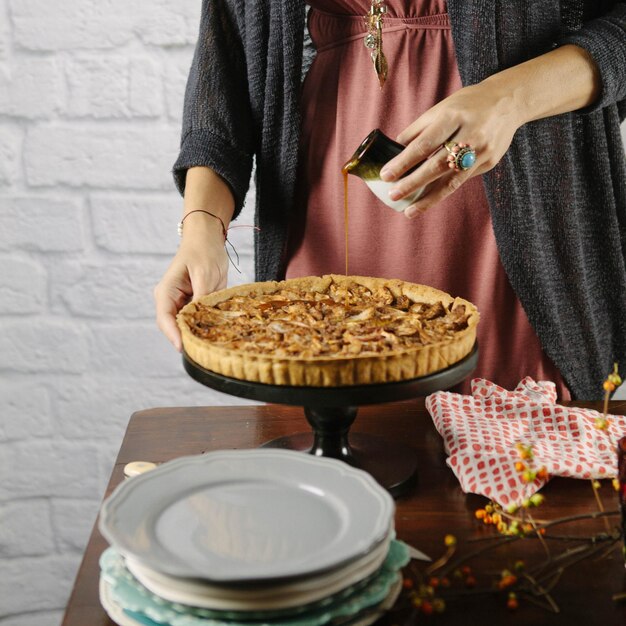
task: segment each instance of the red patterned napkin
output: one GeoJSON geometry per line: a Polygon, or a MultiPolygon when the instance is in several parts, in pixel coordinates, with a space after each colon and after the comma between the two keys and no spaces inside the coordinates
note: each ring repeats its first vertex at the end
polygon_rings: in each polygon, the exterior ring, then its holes
{"type": "Polygon", "coordinates": [[[534,380],[526,376],[512,392],[483,379],[473,379],[471,396],[439,391],[427,397],[426,405],[442,438],[449,457],[447,462],[459,480],[463,491],[481,494],[504,506],[518,504],[540,489],[551,476],[560,476],[580,478],[604,478],[616,475],[617,454],[612,443],[626,434],[626,416],[609,416],[610,424],[606,431],[595,429],[594,422],[601,414],[592,410],[557,405],[555,383],[534,380]],[[534,457],[532,463],[536,469],[546,467],[548,479],[524,483],[514,464],[521,460],[515,445],[519,443],[532,446],[534,457]]]}

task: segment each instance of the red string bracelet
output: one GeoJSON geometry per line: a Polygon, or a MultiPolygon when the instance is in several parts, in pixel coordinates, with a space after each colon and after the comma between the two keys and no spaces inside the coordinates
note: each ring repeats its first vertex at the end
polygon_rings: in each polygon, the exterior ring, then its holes
{"type": "Polygon", "coordinates": [[[198,209],[189,212],[184,216],[178,224],[178,233],[182,238],[183,225],[186,218],[193,213],[201,212],[213,217],[219,221],[222,227],[222,231],[224,238],[224,243],[230,245],[237,259],[237,264],[232,259],[226,247],[227,256],[230,262],[238,273],[241,273],[237,265],[239,263],[239,255],[234,247],[227,237],[227,230],[222,219],[218,216],[206,210],[198,209]]]}
{"type": "Polygon", "coordinates": [[[178,235],[182,237],[183,227],[184,222],[188,216],[194,213],[201,212],[209,215],[213,217],[219,221],[222,227],[222,230],[225,243],[227,240],[227,231],[223,221],[220,217],[206,210],[199,209],[197,210],[193,210],[187,213],[181,220],[178,224],[178,235]]]}

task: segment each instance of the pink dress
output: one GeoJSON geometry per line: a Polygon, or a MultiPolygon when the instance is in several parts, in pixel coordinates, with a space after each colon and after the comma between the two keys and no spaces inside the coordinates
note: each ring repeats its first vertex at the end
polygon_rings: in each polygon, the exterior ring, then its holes
{"type": "MultiPolygon", "coordinates": [[[[383,47],[389,63],[388,81],[381,92],[369,55],[363,41],[370,0],[310,0],[309,30],[318,53],[303,85],[302,104],[301,165],[299,195],[302,212],[290,235],[287,277],[345,272],[343,192],[341,168],[371,129],[378,128],[392,138],[433,105],[462,87],[457,67],[445,0],[388,0],[383,33],[383,47]]],[[[450,197],[412,221],[381,203],[360,179],[349,176],[349,274],[395,278],[429,285],[474,302],[482,315],[478,330],[480,357],[474,376],[486,378],[510,390],[525,376],[556,382],[560,398],[569,399],[569,392],[557,368],[541,349],[540,343],[510,285],[498,255],[488,205],[480,175],[472,178],[450,197]]],[[[469,392],[469,380],[462,385],[462,391],[469,392]]]]}

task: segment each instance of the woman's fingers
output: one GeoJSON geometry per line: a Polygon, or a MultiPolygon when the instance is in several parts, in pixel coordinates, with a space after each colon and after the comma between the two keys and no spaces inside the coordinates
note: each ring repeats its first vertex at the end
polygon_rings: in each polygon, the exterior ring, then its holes
{"type": "Polygon", "coordinates": [[[182,345],[181,336],[176,321],[176,315],[188,297],[185,293],[178,290],[162,281],[154,288],[154,294],[157,326],[166,337],[179,352],[182,350],[182,345]]]}
{"type": "Polygon", "coordinates": [[[468,179],[480,172],[473,169],[463,171],[459,171],[452,169],[448,169],[448,172],[442,176],[435,182],[429,186],[428,193],[424,195],[416,202],[404,210],[406,217],[413,218],[426,211],[433,206],[437,204],[460,188],[468,179]]]}
{"type": "Polygon", "coordinates": [[[425,112],[416,119],[408,126],[396,137],[396,141],[404,145],[407,145],[427,129],[431,125],[436,122],[438,109],[438,105],[436,105],[425,112]]]}
{"type": "Polygon", "coordinates": [[[423,189],[428,185],[438,179],[449,171],[448,163],[446,159],[447,153],[444,149],[441,149],[433,155],[418,167],[417,170],[399,180],[395,186],[390,190],[389,195],[392,200],[399,200],[410,195],[419,189],[423,189]]]}
{"type": "Polygon", "coordinates": [[[444,128],[443,126],[433,125],[413,139],[399,155],[387,163],[380,172],[381,179],[387,182],[391,182],[399,179],[408,171],[417,165],[423,162],[436,152],[449,137],[455,132],[455,128],[444,128]]]}

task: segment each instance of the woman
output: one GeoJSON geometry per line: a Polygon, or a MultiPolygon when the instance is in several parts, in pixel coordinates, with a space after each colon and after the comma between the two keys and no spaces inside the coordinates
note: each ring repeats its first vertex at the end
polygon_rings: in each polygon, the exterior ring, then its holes
{"type": "Polygon", "coordinates": [[[476,373],[509,388],[524,375],[555,380],[562,396],[593,399],[602,395],[602,381],[614,360],[626,362],[626,276],[623,247],[626,230],[626,160],[618,126],[626,110],[626,4],[622,2],[511,2],[447,0],[387,1],[383,22],[383,49],[389,61],[389,76],[381,92],[363,38],[370,1],[312,0],[309,25],[318,53],[301,90],[304,8],[303,1],[277,2],[205,0],[200,37],[188,85],[181,152],[174,169],[176,181],[185,198],[184,215],[201,208],[215,214],[189,213],[179,251],[155,291],[158,324],[180,350],[174,314],[189,299],[225,286],[227,265],[222,230],[239,211],[248,186],[253,154],[257,158],[256,271],[258,280],[335,271],[343,225],[337,228],[341,187],[331,179],[362,138],[376,125],[408,146],[388,167],[387,179],[397,181],[396,198],[428,183],[428,192],[402,215],[390,216],[362,185],[351,184],[351,204],[359,209],[351,221],[351,273],[390,276],[427,283],[476,302],[482,313],[480,333],[481,359],[476,373]],[[449,168],[442,144],[450,140],[471,144],[477,162],[465,172],[449,168]],[[400,180],[402,174],[432,155],[415,173],[400,180]]]}

